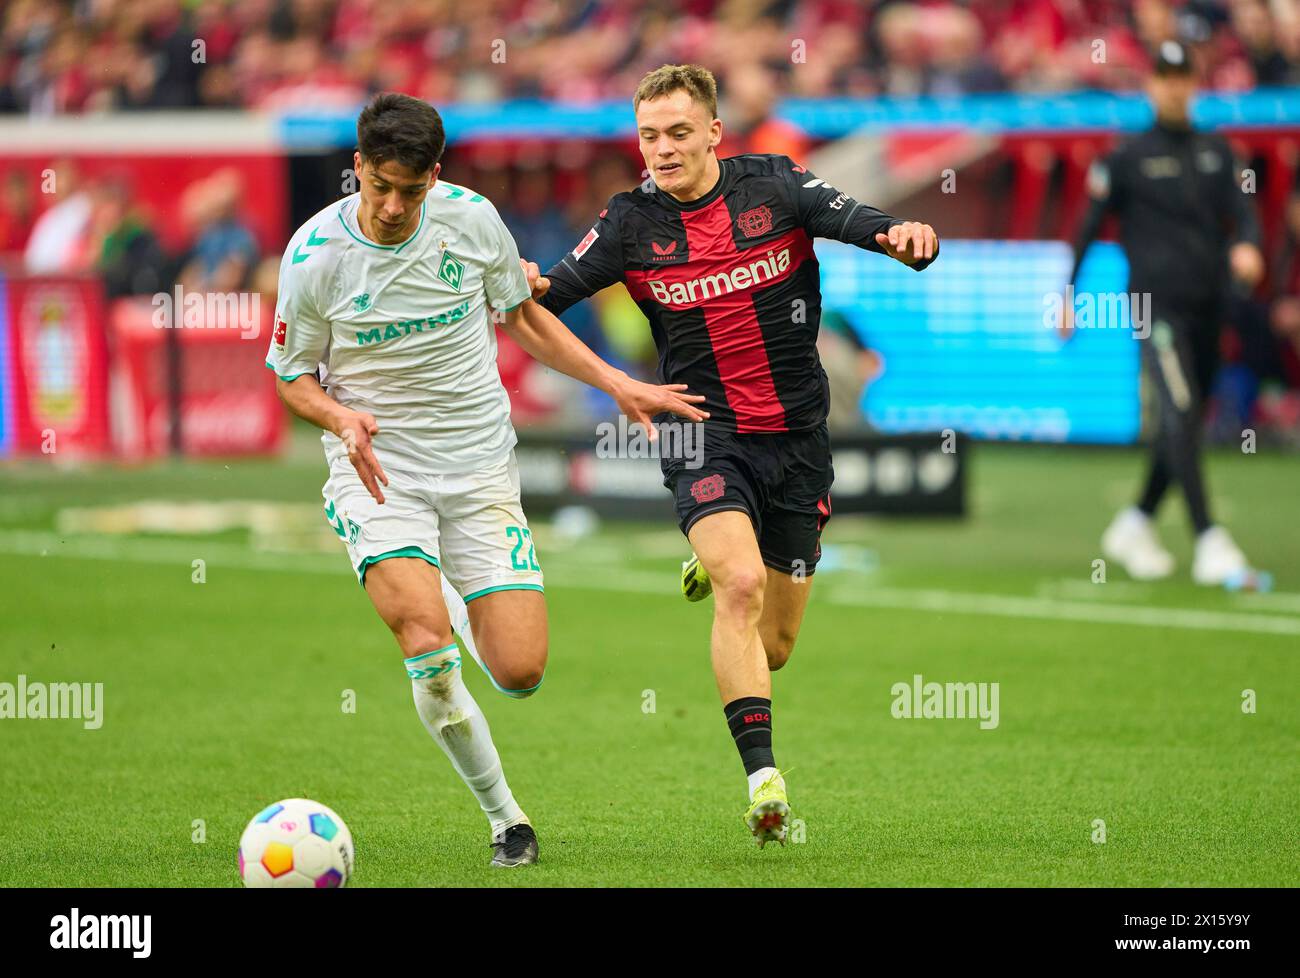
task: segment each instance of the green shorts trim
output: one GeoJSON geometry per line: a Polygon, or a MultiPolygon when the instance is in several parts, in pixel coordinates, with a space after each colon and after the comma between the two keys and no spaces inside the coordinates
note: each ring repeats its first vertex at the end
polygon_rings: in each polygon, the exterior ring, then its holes
{"type": "Polygon", "coordinates": [[[410,546],[364,558],[357,570],[359,584],[364,585],[365,574],[370,566],[386,559],[396,557],[410,557],[423,559],[436,568],[440,568],[440,564],[437,558],[430,555],[417,546],[410,546]]]}
{"type": "Polygon", "coordinates": [[[475,599],[488,594],[501,591],[514,590],[530,590],[542,592],[545,590],[541,585],[524,583],[518,584],[511,584],[489,587],[464,596],[463,600],[467,603],[475,599]]]}

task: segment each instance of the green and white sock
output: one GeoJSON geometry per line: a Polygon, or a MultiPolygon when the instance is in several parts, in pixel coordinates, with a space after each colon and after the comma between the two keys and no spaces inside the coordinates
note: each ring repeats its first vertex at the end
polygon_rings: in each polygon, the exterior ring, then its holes
{"type": "Polygon", "coordinates": [[[454,768],[476,797],[491,826],[494,837],[511,825],[526,822],[527,818],[511,793],[485,717],[463,681],[459,648],[452,645],[405,659],[404,664],[411,681],[417,712],[426,729],[447,755],[454,768]]]}

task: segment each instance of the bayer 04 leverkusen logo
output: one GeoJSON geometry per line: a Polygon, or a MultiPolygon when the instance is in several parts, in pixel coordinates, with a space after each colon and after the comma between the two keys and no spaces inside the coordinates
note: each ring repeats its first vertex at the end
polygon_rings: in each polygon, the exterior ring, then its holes
{"type": "Polygon", "coordinates": [[[761,205],[743,212],[737,217],[736,224],[746,238],[753,238],[769,232],[773,225],[772,213],[769,207],[765,205],[761,205]]]}
{"type": "Polygon", "coordinates": [[[716,474],[702,478],[691,485],[690,491],[697,503],[706,503],[719,498],[724,494],[726,487],[725,478],[721,475],[716,474]]]}
{"type": "Polygon", "coordinates": [[[437,273],[438,277],[458,292],[460,291],[465,269],[463,264],[448,251],[444,251],[437,273]]]}

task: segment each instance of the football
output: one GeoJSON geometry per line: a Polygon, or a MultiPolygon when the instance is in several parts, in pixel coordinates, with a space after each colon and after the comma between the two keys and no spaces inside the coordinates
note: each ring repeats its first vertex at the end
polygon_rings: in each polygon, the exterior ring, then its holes
{"type": "Polygon", "coordinates": [[[329,888],[345,886],[350,876],[353,864],[353,844],[350,832],[338,814],[326,806],[306,799],[286,799],[267,806],[250,821],[241,836],[238,857],[239,871],[245,886],[260,888],[329,888]]]}

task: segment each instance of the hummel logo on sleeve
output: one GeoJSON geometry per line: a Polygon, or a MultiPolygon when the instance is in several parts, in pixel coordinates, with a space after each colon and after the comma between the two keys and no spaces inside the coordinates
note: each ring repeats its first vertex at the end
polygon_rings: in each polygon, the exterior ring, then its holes
{"type": "Polygon", "coordinates": [[[292,264],[297,264],[306,261],[314,252],[307,253],[303,249],[313,249],[329,241],[329,237],[317,237],[317,228],[313,228],[309,234],[308,240],[295,248],[292,259],[292,264]]]}

